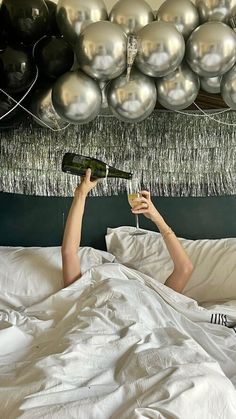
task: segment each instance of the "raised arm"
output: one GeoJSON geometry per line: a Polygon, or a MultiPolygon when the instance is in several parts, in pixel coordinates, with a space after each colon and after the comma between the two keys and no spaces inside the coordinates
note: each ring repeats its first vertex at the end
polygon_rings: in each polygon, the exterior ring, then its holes
{"type": "Polygon", "coordinates": [[[142,214],[153,221],[159,230],[162,235],[169,253],[173,261],[174,265],[173,271],[167,279],[165,285],[180,293],[182,292],[190,277],[193,270],[193,266],[192,263],[175,234],[167,224],[161,215],[155,207],[152,202],[150,197],[150,193],[146,191],[141,191],[142,197],[136,199],[137,205],[131,209],[134,214],[142,214]]]}
{"type": "Polygon", "coordinates": [[[81,236],[82,222],[84,211],[86,198],[90,190],[96,186],[97,180],[92,181],[90,178],[91,174],[91,170],[87,168],[86,174],[79,186],[75,189],[74,197],[67,219],[65,228],[61,250],[62,257],[63,275],[64,287],[68,286],[76,280],[81,276],[80,262],[78,254],[78,250],[80,245],[81,236]]]}

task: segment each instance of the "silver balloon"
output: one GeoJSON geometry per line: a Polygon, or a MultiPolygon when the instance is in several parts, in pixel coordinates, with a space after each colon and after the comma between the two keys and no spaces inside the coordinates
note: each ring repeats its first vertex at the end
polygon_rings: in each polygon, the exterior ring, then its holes
{"type": "Polygon", "coordinates": [[[119,119],[126,122],[139,122],[145,119],[151,114],[155,107],[157,94],[154,80],[141,73],[136,69],[132,69],[131,72],[129,81],[128,81],[125,73],[109,83],[107,94],[108,103],[113,114],[119,119]]]}
{"type": "Polygon", "coordinates": [[[160,7],[157,13],[157,20],[159,20],[174,24],[178,31],[183,35],[186,40],[191,33],[199,24],[199,15],[197,9],[193,3],[189,0],[165,0],[163,4],[160,7]]]}
{"type": "Polygon", "coordinates": [[[180,67],[171,74],[162,78],[156,80],[158,102],[163,106],[168,109],[173,110],[179,110],[184,109],[191,105],[197,97],[199,90],[200,86],[200,82],[198,76],[183,62],[180,67]]]}
{"type": "Polygon", "coordinates": [[[140,29],[145,26],[149,23],[154,20],[154,15],[152,10],[150,6],[143,0],[118,0],[115,4],[111,10],[109,17],[111,22],[119,24],[122,28],[127,34],[136,33],[140,29]]]}
{"type": "Polygon", "coordinates": [[[192,70],[202,77],[210,77],[221,76],[226,72],[234,65],[236,58],[236,35],[232,29],[224,23],[211,21],[203,24],[193,31],[187,42],[186,49],[186,58],[192,70]]]}
{"type": "Polygon", "coordinates": [[[98,83],[80,71],[75,72],[68,72],[58,78],[53,88],[52,95],[52,99],[54,107],[60,116],[67,121],[74,124],[87,123],[96,117],[99,113],[101,106],[101,92],[98,83]]]}
{"type": "Polygon", "coordinates": [[[214,94],[216,94],[220,93],[221,89],[221,84],[222,76],[217,76],[209,78],[203,77],[200,78],[201,89],[206,92],[214,94]]]}
{"type": "Polygon", "coordinates": [[[195,3],[199,13],[201,23],[203,23],[207,21],[219,21],[223,22],[228,23],[230,17],[235,15],[236,13],[236,0],[196,0],[196,2],[195,3]]]}
{"type": "Polygon", "coordinates": [[[107,20],[108,18],[106,7],[103,0],[58,0],[56,17],[58,26],[61,33],[68,42],[74,45],[79,35],[84,28],[90,23],[103,20],[107,20]]]}
{"type": "Polygon", "coordinates": [[[171,73],[181,64],[185,51],[185,44],[183,36],[178,31],[173,24],[160,21],[156,21],[147,25],[138,32],[138,52],[135,61],[138,68],[145,74],[154,77],[161,77],[171,73]]]}
{"type": "Polygon", "coordinates": [[[106,21],[92,23],[84,29],[77,42],[75,50],[78,62],[82,70],[93,78],[100,80],[109,80],[115,78],[121,74],[122,74],[126,67],[127,36],[121,28],[116,24],[106,21]]]}
{"type": "Polygon", "coordinates": [[[221,94],[226,104],[232,109],[236,110],[236,65],[234,65],[230,71],[225,74],[222,78],[221,85],[221,94]]]}
{"type": "Polygon", "coordinates": [[[59,116],[54,107],[52,101],[52,86],[48,86],[37,90],[31,97],[30,106],[29,105],[30,111],[36,116],[33,118],[35,122],[44,127],[49,127],[55,129],[61,129],[67,126],[69,122],[67,122],[59,116]]]}

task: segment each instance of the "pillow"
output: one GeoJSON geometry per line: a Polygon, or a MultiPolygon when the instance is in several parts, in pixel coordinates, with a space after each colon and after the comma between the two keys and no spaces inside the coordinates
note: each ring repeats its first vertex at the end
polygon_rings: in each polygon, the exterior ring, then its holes
{"type": "MultiPolygon", "coordinates": [[[[183,292],[187,296],[196,300],[200,303],[212,301],[220,301],[228,299],[232,300],[236,298],[236,238],[192,240],[180,238],[180,241],[194,265],[194,270],[188,283],[183,292]]],[[[167,278],[173,269],[173,263],[170,257],[161,234],[153,231],[141,230],[147,234],[141,235],[133,235],[135,227],[119,227],[121,228],[108,229],[106,238],[107,250],[115,256],[118,262],[135,269],[152,277],[163,283],[167,278]]]]}
{"type": "MultiPolygon", "coordinates": [[[[33,247],[29,248],[17,247],[6,247],[0,246],[0,305],[3,306],[4,304],[16,306],[22,305],[28,306],[37,302],[45,298],[61,289],[63,285],[61,253],[61,247],[33,247]]],[[[81,263],[81,269],[82,273],[94,266],[108,262],[114,262],[114,256],[102,251],[88,247],[81,247],[79,252],[81,263]]]]}

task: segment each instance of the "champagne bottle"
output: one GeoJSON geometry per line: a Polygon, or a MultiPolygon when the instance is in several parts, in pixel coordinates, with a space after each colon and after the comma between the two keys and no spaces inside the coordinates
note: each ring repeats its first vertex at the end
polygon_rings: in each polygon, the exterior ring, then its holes
{"type": "Polygon", "coordinates": [[[73,153],[67,153],[63,156],[62,167],[62,171],[67,173],[74,174],[80,176],[84,176],[87,169],[90,168],[91,170],[91,178],[121,178],[129,180],[132,178],[132,173],[127,172],[120,170],[108,165],[102,161],[97,159],[73,153]]]}

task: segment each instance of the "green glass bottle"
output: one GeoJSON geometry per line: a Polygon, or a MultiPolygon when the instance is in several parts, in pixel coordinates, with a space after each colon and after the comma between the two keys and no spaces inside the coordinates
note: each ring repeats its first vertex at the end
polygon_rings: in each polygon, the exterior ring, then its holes
{"type": "Polygon", "coordinates": [[[91,170],[91,178],[121,178],[129,180],[132,179],[132,173],[126,172],[115,168],[110,166],[103,162],[97,159],[73,153],[67,153],[63,156],[62,167],[62,171],[68,173],[80,176],[84,176],[87,169],[90,168],[91,170]]]}

